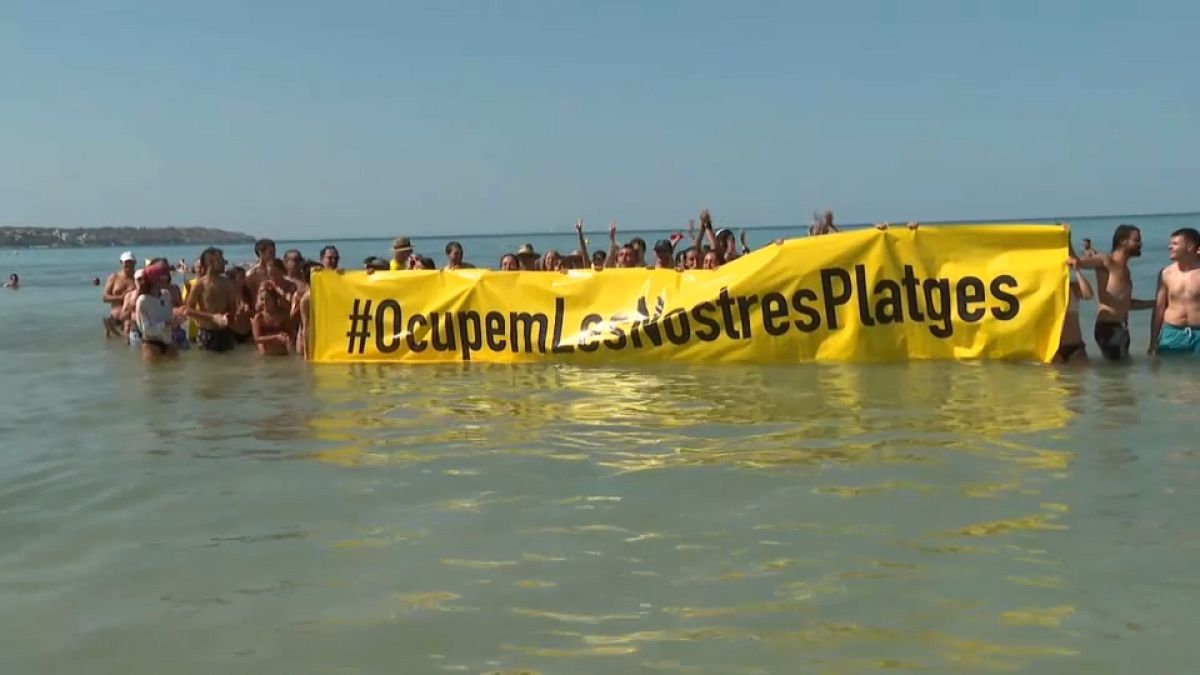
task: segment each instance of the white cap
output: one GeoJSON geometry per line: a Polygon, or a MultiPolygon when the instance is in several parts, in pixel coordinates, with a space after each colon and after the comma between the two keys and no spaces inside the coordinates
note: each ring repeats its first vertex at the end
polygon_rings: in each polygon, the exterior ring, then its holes
{"type": "Polygon", "coordinates": [[[132,251],[124,251],[120,256],[119,261],[123,263],[131,261],[137,261],[132,251]]]}

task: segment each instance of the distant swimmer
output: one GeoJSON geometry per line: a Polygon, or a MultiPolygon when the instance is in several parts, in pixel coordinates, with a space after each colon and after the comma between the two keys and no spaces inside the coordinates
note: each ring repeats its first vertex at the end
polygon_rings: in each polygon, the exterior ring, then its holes
{"type": "Polygon", "coordinates": [[[19,276],[15,273],[9,275],[8,281],[4,284],[4,288],[7,288],[13,290],[18,290],[20,281],[19,276]]]}
{"type": "Polygon", "coordinates": [[[1183,228],[1172,233],[1169,245],[1169,258],[1173,262],[1160,271],[1151,331],[1150,353],[1164,355],[1189,354],[1200,357],[1200,232],[1193,228],[1183,228]]]}
{"type": "Polygon", "coordinates": [[[1140,256],[1142,245],[1140,229],[1133,225],[1121,224],[1114,230],[1111,254],[1099,253],[1076,261],[1077,268],[1096,270],[1099,309],[1095,323],[1094,336],[1100,351],[1107,360],[1118,361],[1128,357],[1130,342],[1130,333],[1128,329],[1128,316],[1130,311],[1154,309],[1155,300],[1139,300],[1133,298],[1133,283],[1129,266],[1130,259],[1140,256]]]}
{"type": "MultiPolygon", "coordinates": [[[[1068,306],[1061,334],[1059,347],[1053,359],[1055,363],[1082,363],[1088,360],[1079,317],[1079,300],[1091,300],[1094,296],[1093,290],[1085,275],[1078,271],[1073,246],[1069,244],[1069,255],[1068,264],[1072,269],[1073,278],[1069,291],[1068,306]]],[[[1064,225],[1069,237],[1070,229],[1068,225],[1064,225]]]]}
{"type": "Polygon", "coordinates": [[[97,287],[101,285],[101,281],[98,277],[94,277],[92,281],[92,285],[97,287]]]}
{"type": "Polygon", "coordinates": [[[1082,238],[1083,248],[1083,257],[1090,257],[1095,256],[1098,252],[1094,249],[1091,238],[1082,238]]]}
{"type": "Polygon", "coordinates": [[[136,264],[136,258],[131,251],[125,251],[120,256],[121,269],[109,276],[104,287],[102,300],[110,305],[109,317],[104,317],[105,337],[123,336],[122,323],[126,318],[121,314],[127,293],[136,290],[134,279],[136,264]]]}
{"type": "Polygon", "coordinates": [[[236,285],[224,275],[225,261],[221,249],[209,248],[204,251],[201,257],[205,275],[197,279],[187,297],[187,315],[196,320],[199,327],[198,340],[201,348],[215,352],[231,351],[235,345],[235,339],[229,325],[238,308],[239,303],[236,285]]]}

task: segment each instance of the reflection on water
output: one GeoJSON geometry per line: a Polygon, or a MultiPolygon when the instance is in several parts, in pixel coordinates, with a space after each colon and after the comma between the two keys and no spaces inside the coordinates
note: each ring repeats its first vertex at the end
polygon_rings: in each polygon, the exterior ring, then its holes
{"type": "MultiPolygon", "coordinates": [[[[20,462],[0,482],[0,511],[7,550],[0,552],[0,657],[9,672],[161,672],[160,659],[186,654],[182,671],[327,672],[401,668],[406,672],[737,673],[814,672],[1088,672],[1121,659],[1135,640],[1154,645],[1160,664],[1181,653],[1172,632],[1195,624],[1179,593],[1195,587],[1197,461],[1168,434],[1151,443],[1137,429],[1151,420],[1174,419],[1194,401],[1182,392],[1154,392],[1130,368],[1077,372],[1011,364],[828,365],[787,368],[662,366],[635,370],[553,366],[305,366],[292,362],[198,355],[169,368],[106,370],[107,394],[122,413],[109,417],[81,407],[81,423],[25,424],[20,462]],[[1133,566],[1178,589],[1168,594],[1126,570],[1133,566]]],[[[35,410],[54,391],[33,386],[11,405],[35,410]]]]}

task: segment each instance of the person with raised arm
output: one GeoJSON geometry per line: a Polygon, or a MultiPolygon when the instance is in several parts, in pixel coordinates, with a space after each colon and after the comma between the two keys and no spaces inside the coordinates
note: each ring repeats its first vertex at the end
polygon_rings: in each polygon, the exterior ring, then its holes
{"type": "Polygon", "coordinates": [[[1130,260],[1141,255],[1142,243],[1140,229],[1133,225],[1121,224],[1114,230],[1111,252],[1074,260],[1078,269],[1094,269],[1096,274],[1099,307],[1094,328],[1094,338],[1102,355],[1110,361],[1120,361],[1128,357],[1130,344],[1128,321],[1130,311],[1154,309],[1156,301],[1135,299],[1133,295],[1133,282],[1130,270],[1130,260]]]}
{"type": "Polygon", "coordinates": [[[617,240],[617,228],[616,221],[614,220],[609,223],[609,240],[610,244],[608,256],[604,266],[609,267],[608,261],[613,261],[612,267],[621,268],[634,268],[638,266],[637,262],[638,258],[636,249],[631,244],[618,245],[617,240]]]}
{"type": "Polygon", "coordinates": [[[1150,354],[1171,355],[1188,354],[1200,357],[1200,232],[1193,228],[1182,228],[1172,233],[1169,243],[1169,258],[1172,262],[1160,271],[1151,326],[1150,354]]]}
{"type": "Polygon", "coordinates": [[[578,249],[581,265],[581,269],[585,267],[589,264],[589,254],[587,246],[587,242],[583,232],[584,226],[584,219],[578,218],[575,224],[575,230],[577,234],[578,244],[578,249]]]}

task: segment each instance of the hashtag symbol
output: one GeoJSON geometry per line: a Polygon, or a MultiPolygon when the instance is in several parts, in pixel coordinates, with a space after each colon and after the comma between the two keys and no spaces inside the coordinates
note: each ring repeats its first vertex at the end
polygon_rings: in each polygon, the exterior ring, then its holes
{"type": "Polygon", "coordinates": [[[372,300],[368,299],[364,301],[360,299],[355,299],[352,310],[349,316],[350,328],[347,333],[348,341],[347,354],[355,353],[362,354],[365,350],[367,339],[371,336],[370,327],[373,316],[371,312],[372,300]]]}

